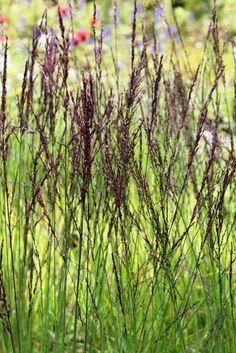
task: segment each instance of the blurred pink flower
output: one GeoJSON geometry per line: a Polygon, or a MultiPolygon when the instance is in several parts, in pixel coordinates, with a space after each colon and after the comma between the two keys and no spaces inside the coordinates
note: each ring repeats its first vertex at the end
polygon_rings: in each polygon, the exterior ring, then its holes
{"type": "Polygon", "coordinates": [[[0,15],[0,24],[5,24],[3,23],[9,22],[9,18],[8,17],[4,15],[0,15]]]}
{"type": "Polygon", "coordinates": [[[4,35],[0,35],[0,43],[4,42],[6,40],[6,36],[4,35]]]}

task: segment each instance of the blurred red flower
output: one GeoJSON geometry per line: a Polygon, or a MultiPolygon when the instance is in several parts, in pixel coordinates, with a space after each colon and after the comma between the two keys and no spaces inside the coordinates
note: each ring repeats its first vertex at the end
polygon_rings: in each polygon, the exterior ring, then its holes
{"type": "Polygon", "coordinates": [[[67,16],[70,12],[70,7],[66,5],[62,6],[59,6],[58,9],[59,13],[63,16],[67,16]]]}
{"type": "Polygon", "coordinates": [[[8,22],[9,22],[9,18],[8,17],[4,15],[0,15],[0,24],[2,24],[8,22]]]}
{"type": "Polygon", "coordinates": [[[93,25],[98,25],[100,22],[99,18],[90,18],[89,21],[90,24],[93,25]]]}
{"type": "Polygon", "coordinates": [[[81,43],[79,42],[83,42],[86,41],[89,36],[89,31],[88,31],[85,29],[81,29],[77,30],[74,34],[74,40],[73,40],[75,45],[79,45],[81,43]]]}

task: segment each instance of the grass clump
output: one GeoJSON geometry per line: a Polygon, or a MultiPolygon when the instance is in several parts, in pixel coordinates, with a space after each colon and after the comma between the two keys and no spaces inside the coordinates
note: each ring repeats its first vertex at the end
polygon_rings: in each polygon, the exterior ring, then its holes
{"type": "Polygon", "coordinates": [[[172,40],[168,59],[158,53],[156,32],[143,29],[141,46],[137,42],[137,4],[135,0],[131,29],[130,62],[125,74],[121,72],[117,58],[118,44],[111,48],[113,67],[108,72],[103,54],[103,32],[97,33],[94,25],[94,59],[89,58],[82,71],[71,47],[70,38],[64,26],[62,16],[58,13],[60,36],[48,31],[46,13],[41,24],[34,32],[28,58],[25,67],[21,91],[14,107],[7,94],[7,68],[8,46],[6,41],[2,77],[0,141],[1,162],[0,209],[1,240],[0,263],[1,338],[0,347],[1,352],[90,352],[235,352],[235,215],[235,171],[236,167],[235,144],[235,102],[233,89],[227,87],[227,78],[223,52],[229,43],[220,43],[216,9],[214,5],[205,45],[204,56],[195,70],[190,64],[182,40],[178,43],[172,40]],[[42,32],[47,34],[44,53],[39,51],[38,43],[42,32]],[[76,72],[77,82],[71,82],[70,73],[72,69],[76,72]],[[180,48],[184,60],[179,58],[180,48]]]}

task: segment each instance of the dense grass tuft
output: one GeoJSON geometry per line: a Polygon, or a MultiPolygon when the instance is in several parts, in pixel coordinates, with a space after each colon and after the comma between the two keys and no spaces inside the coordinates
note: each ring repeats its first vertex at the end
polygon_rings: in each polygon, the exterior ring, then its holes
{"type": "MultiPolygon", "coordinates": [[[[236,190],[235,117],[236,95],[227,83],[227,68],[224,63],[224,53],[230,43],[221,43],[215,5],[213,9],[202,60],[196,68],[192,67],[185,49],[182,37],[178,44],[172,37],[168,55],[159,55],[154,25],[143,26],[142,43],[137,45],[137,4],[135,0],[130,39],[130,63],[121,71],[117,57],[119,49],[116,30],[111,55],[113,66],[107,71],[102,31],[98,34],[94,25],[94,58],[88,58],[82,68],[71,43],[69,34],[59,10],[58,19],[59,36],[49,31],[45,14],[39,27],[34,30],[29,56],[25,66],[21,90],[13,104],[7,93],[8,45],[6,41],[3,69],[0,126],[1,181],[0,190],[0,223],[1,235],[0,258],[0,351],[8,353],[63,352],[177,353],[184,352],[221,353],[236,352],[235,279],[236,190]],[[41,33],[46,34],[45,51],[40,50],[39,41],[41,33]],[[71,79],[72,69],[76,76],[76,82],[71,79]]],[[[117,26],[117,3],[114,4],[114,28],[117,26]]],[[[94,23],[96,18],[96,6],[94,6],[94,23]]]]}

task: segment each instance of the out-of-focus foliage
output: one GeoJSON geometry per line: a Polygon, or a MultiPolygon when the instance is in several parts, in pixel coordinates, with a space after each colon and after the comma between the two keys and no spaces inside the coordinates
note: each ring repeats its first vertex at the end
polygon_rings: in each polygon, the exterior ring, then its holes
{"type": "MultiPolygon", "coordinates": [[[[14,77],[14,81],[19,79],[21,83],[23,73],[19,70],[28,50],[34,28],[38,26],[45,10],[47,10],[48,28],[59,35],[57,4],[64,7],[71,3],[74,31],[83,30],[88,32],[87,40],[76,46],[75,51],[80,58],[90,55],[92,51],[93,33],[91,22],[94,10],[93,0],[62,0],[58,1],[52,0],[0,0],[0,16],[6,16],[8,20],[0,24],[0,48],[4,46],[2,38],[7,36],[10,50],[9,55],[9,73],[14,77]]],[[[148,36],[152,37],[153,25],[153,19],[155,23],[155,29],[159,50],[163,52],[170,41],[170,33],[178,42],[179,38],[173,14],[174,14],[187,48],[190,48],[196,63],[202,53],[203,41],[208,30],[211,11],[212,0],[137,0],[138,13],[137,24],[138,42],[142,43],[142,23],[146,26],[148,36]],[[170,26],[168,30],[166,25],[170,26]]],[[[117,19],[118,23],[117,32],[119,39],[119,46],[126,47],[130,40],[130,24],[132,20],[133,0],[96,0],[96,7],[99,23],[96,28],[98,34],[104,24],[104,49],[108,51],[114,42],[114,4],[117,3],[117,19]]],[[[219,29],[224,38],[233,38],[236,34],[236,22],[234,18],[236,11],[236,0],[217,0],[217,14],[219,18],[219,29]]],[[[72,24],[69,12],[63,19],[66,29],[71,33],[72,24]]],[[[129,57],[129,51],[123,51],[120,64],[129,57]]],[[[43,35],[40,42],[42,47],[44,39],[43,35]]]]}
{"type": "Polygon", "coordinates": [[[181,7],[187,11],[191,11],[193,15],[197,18],[201,18],[200,17],[205,15],[207,11],[208,12],[209,12],[211,7],[210,0],[197,0],[199,1],[193,0],[173,0],[172,3],[174,8],[181,7]]]}
{"type": "MultiPolygon", "coordinates": [[[[195,22],[203,21],[204,22],[208,20],[210,15],[213,2],[212,0],[142,0],[141,2],[144,8],[151,11],[159,4],[164,7],[170,9],[172,8],[175,12],[178,22],[184,27],[189,26],[189,30],[194,27],[192,23],[194,19],[195,22]]],[[[221,25],[229,31],[231,35],[236,35],[236,24],[235,20],[236,6],[236,0],[216,0],[218,12],[217,14],[220,19],[221,25]]],[[[198,28],[199,31],[199,25],[198,28]]]]}

